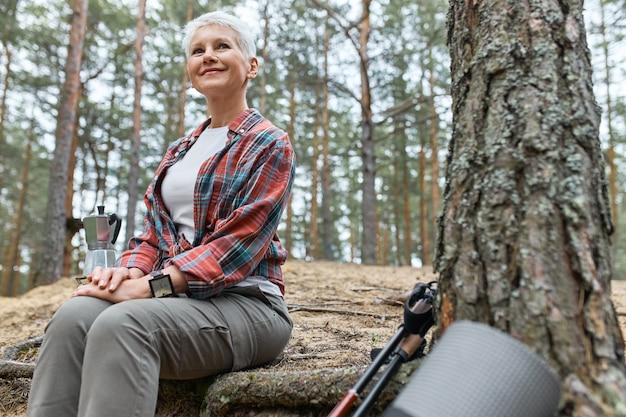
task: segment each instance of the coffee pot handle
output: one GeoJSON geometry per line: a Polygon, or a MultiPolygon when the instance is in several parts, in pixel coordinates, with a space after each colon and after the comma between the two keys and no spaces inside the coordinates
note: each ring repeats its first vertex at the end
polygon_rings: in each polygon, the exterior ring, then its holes
{"type": "Polygon", "coordinates": [[[109,216],[109,222],[108,220],[109,225],[111,225],[115,223],[115,227],[113,231],[111,240],[111,244],[115,244],[115,243],[117,239],[121,228],[122,218],[118,215],[112,212],[109,216]]]}

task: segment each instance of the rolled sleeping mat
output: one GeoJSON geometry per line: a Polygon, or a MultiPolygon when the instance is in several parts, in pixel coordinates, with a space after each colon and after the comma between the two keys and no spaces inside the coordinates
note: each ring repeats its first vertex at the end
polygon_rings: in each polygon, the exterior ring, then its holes
{"type": "Polygon", "coordinates": [[[561,396],[561,383],[557,374],[535,353],[522,343],[505,333],[482,323],[467,321],[460,321],[452,324],[426,357],[404,388],[385,411],[382,417],[553,417],[557,413],[561,396]]]}

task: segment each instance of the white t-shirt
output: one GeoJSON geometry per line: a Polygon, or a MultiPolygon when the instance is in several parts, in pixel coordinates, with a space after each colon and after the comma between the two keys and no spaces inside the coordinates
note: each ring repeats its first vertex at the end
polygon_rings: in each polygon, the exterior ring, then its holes
{"type": "Polygon", "coordinates": [[[178,230],[189,242],[193,244],[194,234],[194,216],[193,199],[196,182],[200,168],[205,161],[214,155],[225,146],[227,139],[228,126],[216,128],[208,128],[203,131],[198,139],[191,148],[189,148],[183,158],[178,161],[168,169],[162,183],[161,190],[163,200],[178,230]]]}

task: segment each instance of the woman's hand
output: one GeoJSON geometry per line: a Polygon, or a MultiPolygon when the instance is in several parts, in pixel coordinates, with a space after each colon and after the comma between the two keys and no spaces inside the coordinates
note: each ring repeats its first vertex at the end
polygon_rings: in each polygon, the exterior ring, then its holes
{"type": "MultiPolygon", "coordinates": [[[[84,285],[80,285],[71,296],[90,296],[116,303],[133,299],[144,298],[150,298],[151,296],[148,281],[151,276],[147,275],[140,278],[132,279],[128,278],[122,279],[111,291],[112,282],[107,288],[106,284],[102,286],[99,279],[97,283],[93,280],[89,283],[84,285]]],[[[117,280],[116,272],[114,272],[110,281],[117,280]]],[[[106,277],[108,274],[104,274],[106,277]]]]}
{"type": "Polygon", "coordinates": [[[118,288],[122,281],[130,279],[143,277],[145,274],[140,270],[136,268],[129,269],[124,267],[118,268],[109,268],[95,267],[90,275],[88,276],[88,280],[93,284],[97,286],[101,289],[106,289],[111,292],[113,292],[118,288]]]}
{"type": "MultiPolygon", "coordinates": [[[[137,268],[106,268],[96,267],[88,278],[89,283],[84,285],[80,285],[71,296],[92,296],[115,303],[128,300],[142,298],[150,298],[152,296],[148,282],[152,275],[147,275],[137,268]]],[[[188,291],[188,285],[184,273],[179,270],[176,266],[171,265],[161,271],[166,274],[169,274],[176,293],[183,293],[188,291]]]]}

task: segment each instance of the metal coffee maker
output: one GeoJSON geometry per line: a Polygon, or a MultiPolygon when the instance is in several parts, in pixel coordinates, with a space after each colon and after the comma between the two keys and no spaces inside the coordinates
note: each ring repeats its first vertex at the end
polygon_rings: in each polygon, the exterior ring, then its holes
{"type": "Polygon", "coordinates": [[[104,206],[97,206],[98,214],[85,217],[83,221],[88,249],[85,260],[83,274],[86,276],[90,274],[95,267],[111,267],[115,266],[117,255],[113,245],[114,245],[120,232],[122,219],[118,215],[113,213],[109,214],[104,213],[104,206]]]}

